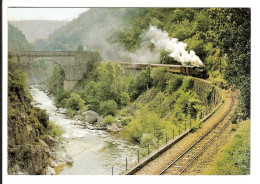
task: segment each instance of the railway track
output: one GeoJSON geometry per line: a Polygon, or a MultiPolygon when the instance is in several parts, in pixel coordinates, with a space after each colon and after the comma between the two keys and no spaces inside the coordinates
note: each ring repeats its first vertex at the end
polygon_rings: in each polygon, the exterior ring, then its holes
{"type": "Polygon", "coordinates": [[[228,110],[217,123],[215,123],[213,127],[208,131],[193,144],[187,149],[178,157],[160,172],[159,175],[180,175],[207,149],[213,142],[228,126],[228,122],[224,124],[224,118],[227,117],[233,106],[234,102],[232,95],[231,96],[232,102],[228,110]]]}

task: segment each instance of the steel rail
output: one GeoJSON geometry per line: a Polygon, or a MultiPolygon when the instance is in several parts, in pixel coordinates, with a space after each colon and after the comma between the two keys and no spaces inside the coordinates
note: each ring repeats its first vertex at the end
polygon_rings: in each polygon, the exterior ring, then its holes
{"type": "MultiPolygon", "coordinates": [[[[187,149],[178,157],[171,163],[162,171],[158,174],[161,175],[164,173],[174,164],[181,158],[196,145],[202,140],[214,129],[221,123],[231,110],[231,109],[233,106],[233,98],[231,94],[232,101],[230,106],[228,110],[218,122],[208,131],[201,137],[192,145],[187,149]]],[[[201,153],[197,154],[193,159],[192,162],[187,165],[184,168],[178,175],[179,175],[186,170],[186,169],[191,163],[198,158],[201,153]]],[[[202,153],[205,149],[206,151],[206,149],[204,146],[202,153]]],[[[214,141],[212,140],[211,140],[210,143],[214,141]]],[[[215,136],[213,139],[216,138],[215,136]]],[[[224,131],[224,130],[225,129],[221,130],[224,131]]]]}

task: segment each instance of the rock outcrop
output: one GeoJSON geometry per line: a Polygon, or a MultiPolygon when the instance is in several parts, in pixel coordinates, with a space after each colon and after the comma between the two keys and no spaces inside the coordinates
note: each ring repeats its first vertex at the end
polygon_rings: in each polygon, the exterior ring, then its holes
{"type": "Polygon", "coordinates": [[[28,174],[32,175],[41,174],[46,174],[46,169],[48,174],[53,174],[53,170],[48,169],[49,163],[51,156],[51,148],[56,145],[56,140],[48,134],[49,122],[48,116],[45,111],[38,108],[33,107],[30,103],[30,97],[25,88],[25,86],[22,82],[21,77],[17,73],[13,74],[14,73],[9,72],[8,81],[9,82],[8,87],[8,174],[28,174]]]}

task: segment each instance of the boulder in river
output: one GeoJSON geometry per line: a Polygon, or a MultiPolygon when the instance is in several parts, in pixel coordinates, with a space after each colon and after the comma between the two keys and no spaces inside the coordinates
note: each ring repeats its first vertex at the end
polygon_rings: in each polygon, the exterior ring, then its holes
{"type": "Polygon", "coordinates": [[[67,152],[65,155],[64,161],[65,160],[67,164],[72,165],[73,163],[73,159],[67,152]]]}
{"type": "Polygon", "coordinates": [[[49,175],[55,175],[56,172],[55,172],[54,168],[48,166],[46,169],[44,174],[49,175]]]}
{"type": "Polygon", "coordinates": [[[91,124],[95,123],[96,122],[99,115],[98,113],[90,110],[88,111],[87,111],[81,114],[83,114],[85,118],[85,121],[91,124]]]}
{"type": "Polygon", "coordinates": [[[66,114],[68,110],[64,108],[58,108],[58,110],[57,111],[62,114],[66,114]]]}

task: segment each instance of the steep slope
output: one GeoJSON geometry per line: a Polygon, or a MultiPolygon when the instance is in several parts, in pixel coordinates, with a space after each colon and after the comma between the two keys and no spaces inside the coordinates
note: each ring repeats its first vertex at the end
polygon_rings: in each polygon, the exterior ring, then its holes
{"type": "Polygon", "coordinates": [[[76,50],[80,45],[84,46],[86,50],[100,50],[104,60],[107,59],[113,60],[118,58],[118,54],[122,49],[116,45],[112,46],[110,43],[110,37],[114,32],[122,29],[124,25],[127,25],[129,21],[129,14],[135,11],[133,8],[125,9],[127,8],[90,8],[87,12],[83,13],[77,18],[72,21],[61,27],[49,36],[48,40],[39,40],[34,43],[37,50],[76,50]]]}
{"type": "Polygon", "coordinates": [[[18,29],[12,25],[10,24],[8,24],[8,49],[9,51],[16,50],[32,50],[33,48],[26,39],[23,33],[18,29]]]}
{"type": "Polygon", "coordinates": [[[54,32],[54,31],[67,23],[67,21],[61,21],[43,20],[25,20],[23,21],[9,21],[9,23],[16,27],[23,32],[26,38],[29,42],[29,43],[33,43],[35,41],[39,39],[47,39],[50,34],[54,32]]]}
{"type": "Polygon", "coordinates": [[[47,114],[42,110],[38,108],[34,108],[30,103],[30,97],[31,98],[26,89],[25,75],[21,71],[17,70],[17,66],[12,62],[11,58],[9,58],[8,83],[8,174],[44,174],[46,168],[48,167],[51,156],[51,152],[50,149],[56,142],[54,138],[50,136],[48,132],[51,128],[49,125],[49,119],[47,114]]]}
{"type": "MultiPolygon", "coordinates": [[[[45,174],[49,164],[52,154],[50,150],[55,144],[56,140],[48,134],[52,128],[49,124],[49,119],[47,114],[42,110],[38,108],[35,108],[30,104],[31,98],[27,91],[26,76],[12,60],[9,56],[8,61],[8,174],[45,174]]],[[[8,45],[9,50],[30,50],[31,46],[26,39],[22,32],[13,26],[9,24],[8,35],[9,38],[8,45]]]]}

